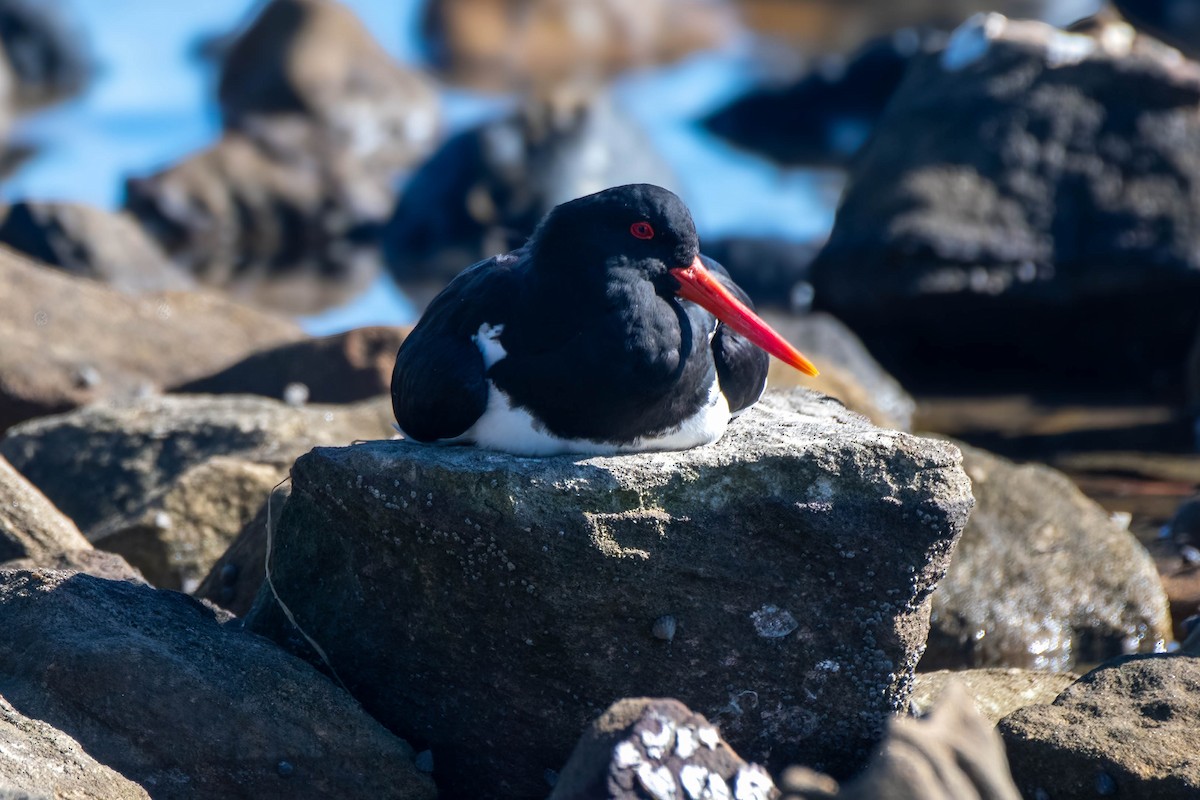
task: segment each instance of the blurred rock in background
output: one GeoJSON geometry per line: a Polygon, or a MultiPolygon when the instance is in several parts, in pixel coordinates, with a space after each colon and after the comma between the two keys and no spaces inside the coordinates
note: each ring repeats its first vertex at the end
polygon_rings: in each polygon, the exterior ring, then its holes
{"type": "Polygon", "coordinates": [[[45,0],[1,0],[0,5],[0,44],[9,76],[11,96],[18,109],[27,110],[63,100],[82,91],[89,81],[93,67],[82,38],[67,22],[61,11],[59,3],[45,0]]]}

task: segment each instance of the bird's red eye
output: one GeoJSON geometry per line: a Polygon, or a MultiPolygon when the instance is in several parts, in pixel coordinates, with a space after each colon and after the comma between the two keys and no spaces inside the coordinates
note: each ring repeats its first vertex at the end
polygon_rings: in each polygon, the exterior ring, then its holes
{"type": "Polygon", "coordinates": [[[647,222],[643,221],[633,223],[630,227],[630,232],[634,237],[645,240],[652,239],[655,234],[653,227],[647,222]]]}

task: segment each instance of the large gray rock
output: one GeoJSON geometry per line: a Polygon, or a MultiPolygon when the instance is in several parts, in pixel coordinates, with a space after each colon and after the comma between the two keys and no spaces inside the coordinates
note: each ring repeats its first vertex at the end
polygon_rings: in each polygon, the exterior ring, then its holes
{"type": "Polygon", "coordinates": [[[1200,315],[1200,200],[1193,188],[1200,180],[1200,66],[1120,21],[1104,20],[1069,33],[1038,22],[1010,20],[991,13],[972,19],[955,33],[945,51],[916,57],[872,138],[855,163],[830,239],[812,267],[817,304],[848,322],[892,369],[903,359],[914,371],[954,363],[969,368],[1027,370],[1108,386],[1113,370],[1178,369],[1200,315]]]}
{"type": "Polygon", "coordinates": [[[79,203],[22,201],[12,205],[0,226],[0,242],[36,260],[75,275],[92,278],[126,293],[190,289],[195,285],[189,276],[170,263],[166,255],[128,214],[111,212],[79,203]]]}
{"type": "Polygon", "coordinates": [[[1116,796],[1133,800],[1180,800],[1200,796],[1200,754],[1196,746],[1196,732],[1200,724],[1200,646],[1192,652],[1173,655],[1144,655],[1116,659],[1088,673],[1049,705],[1028,706],[1003,719],[999,725],[1018,787],[1027,798],[1046,796],[1061,800],[1116,796]]]}
{"type": "Polygon", "coordinates": [[[311,636],[364,707],[398,734],[428,742],[445,797],[543,797],[543,771],[563,763],[585,724],[622,696],[675,696],[714,722],[744,758],[780,765],[799,759],[842,775],[860,767],[891,713],[907,707],[913,669],[927,634],[928,596],[944,569],[973,500],[953,445],[876,428],[829,398],[798,391],[769,397],[738,419],[720,443],[687,451],[604,458],[526,459],[472,448],[428,447],[402,441],[314,451],[298,460],[270,559],[275,587],[305,635],[283,617],[273,594],[265,588],[245,622],[249,628],[302,651],[311,636]]]}
{"type": "Polygon", "coordinates": [[[0,432],[24,419],[67,410],[106,397],[130,397],[157,387],[181,383],[214,372],[260,348],[301,339],[304,333],[292,322],[240,306],[215,296],[196,292],[171,292],[131,297],[91,281],[63,274],[0,248],[0,414],[0,432]]]}
{"type": "Polygon", "coordinates": [[[248,396],[194,396],[176,395],[94,406],[16,426],[0,441],[0,453],[75,521],[92,542],[123,555],[151,580],[173,588],[194,587],[265,501],[268,489],[284,477],[293,459],[315,446],[348,444],[357,439],[385,437],[392,433],[390,399],[348,405],[292,407],[278,401],[248,396]]]}
{"type": "Polygon", "coordinates": [[[617,701],[588,727],[556,781],[549,800],[637,800],[646,796],[704,798],[735,797],[741,800],[773,800],[778,794],[769,775],[759,765],[748,764],[735,753],[706,719],[674,699],[635,698],[617,701]]]}
{"type": "Polygon", "coordinates": [[[1133,535],[1113,521],[1100,506],[1083,495],[1063,473],[1040,465],[1019,465],[981,450],[961,445],[966,473],[971,477],[976,504],[945,578],[934,593],[929,643],[922,664],[923,669],[1008,666],[1057,671],[1068,670],[1077,662],[1094,663],[1119,654],[1160,651],[1172,636],[1166,597],[1151,557],[1133,535]]]}
{"type": "Polygon", "coordinates": [[[97,761],[72,737],[44,722],[21,715],[0,695],[0,798],[18,797],[53,798],[67,800],[149,800],[150,795],[142,787],[97,761]]]}
{"type": "Polygon", "coordinates": [[[353,699],[307,665],[260,638],[219,624],[212,611],[185,595],[121,581],[107,581],[79,573],[0,571],[0,627],[9,646],[0,648],[0,693],[19,713],[69,733],[93,758],[145,787],[156,798],[251,796],[378,798],[386,797],[431,800],[436,795],[431,781],[415,769],[412,749],[364,713],[353,699]]]}
{"type": "Polygon", "coordinates": [[[53,556],[68,550],[89,548],[90,544],[72,521],[60,512],[39,490],[32,485],[4,458],[0,455],[0,562],[21,558],[40,558],[53,556]]]}

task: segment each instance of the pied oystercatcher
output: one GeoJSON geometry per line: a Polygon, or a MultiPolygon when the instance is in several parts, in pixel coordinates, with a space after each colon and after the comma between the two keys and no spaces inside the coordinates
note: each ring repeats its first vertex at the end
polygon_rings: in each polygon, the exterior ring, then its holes
{"type": "Polygon", "coordinates": [[[464,269],[433,301],[398,351],[392,382],[393,405],[399,429],[407,438],[426,443],[467,443],[520,455],[595,454],[684,449],[718,440],[732,417],[757,402],[765,386],[770,353],[811,376],[818,373],[811,363],[751,311],[748,298],[718,263],[701,255],[691,214],[676,195],[655,185],[639,184],[612,188],[559,205],[544,218],[524,247],[464,269]]]}

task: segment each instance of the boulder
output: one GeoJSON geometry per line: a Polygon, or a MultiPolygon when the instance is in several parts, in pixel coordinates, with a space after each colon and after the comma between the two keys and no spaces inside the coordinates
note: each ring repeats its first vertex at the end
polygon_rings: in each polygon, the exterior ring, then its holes
{"type": "Polygon", "coordinates": [[[911,709],[916,716],[925,716],[935,709],[947,694],[951,685],[960,684],[973,696],[976,709],[993,725],[1012,712],[1026,706],[1050,703],[1065,689],[1077,680],[1079,676],[1069,672],[1049,672],[1010,668],[995,668],[953,671],[919,672],[915,678],[911,709]]]}
{"type": "Polygon", "coordinates": [[[382,234],[385,261],[393,277],[421,307],[462,270],[480,260],[522,246],[543,216],[560,203],[614,186],[635,183],[653,183],[673,190],[679,183],[651,140],[607,92],[595,96],[564,91],[529,99],[515,114],[485,123],[451,138],[412,176],[382,234]]]}
{"type": "MultiPolygon", "coordinates": [[[[292,407],[278,401],[248,396],[189,396],[179,395],[95,405],[67,414],[32,421],[11,429],[0,443],[0,452],[93,539],[136,530],[178,556],[205,540],[202,529],[221,529],[227,545],[265,498],[265,489],[282,477],[295,457],[318,445],[347,444],[357,439],[386,436],[391,430],[390,398],[354,405],[292,407]],[[159,537],[185,536],[168,547],[159,537]],[[209,463],[222,455],[236,459],[209,463]]],[[[201,548],[214,560],[224,548],[209,544],[201,548]]],[[[150,574],[169,566],[151,567],[135,562],[150,574]]],[[[196,575],[198,579],[209,569],[207,564],[196,575]]]]}
{"type": "Polygon", "coordinates": [[[436,144],[439,127],[438,99],[431,79],[394,61],[349,8],[335,0],[270,0],[222,56],[217,97],[226,129],[266,138],[272,149],[287,145],[275,136],[274,120],[284,119],[314,129],[326,143],[326,150],[351,156],[369,174],[384,182],[429,154],[436,144]]]}
{"type": "Polygon", "coordinates": [[[832,316],[822,313],[785,316],[767,311],[763,317],[789,341],[796,343],[818,366],[821,374],[813,378],[801,377],[801,373],[773,358],[768,376],[768,385],[780,388],[801,384],[835,398],[881,427],[905,431],[911,431],[916,402],[900,384],[877,363],[852,331],[832,316]]]}
{"type": "Polygon", "coordinates": [[[13,77],[13,99],[19,109],[29,109],[55,102],[76,94],[84,89],[92,71],[92,65],[81,36],[61,13],[65,6],[33,0],[0,0],[0,49],[13,77]]]}
{"type": "Polygon", "coordinates": [[[303,338],[303,333],[294,323],[240,306],[215,296],[194,292],[171,292],[130,297],[109,288],[38,265],[0,249],[0,373],[0,431],[29,418],[59,412],[103,398],[134,396],[161,386],[176,384],[214,372],[260,348],[303,338]]]}
{"type": "Polygon", "coordinates": [[[46,569],[50,570],[86,573],[95,577],[111,580],[123,580],[138,583],[146,583],[145,577],[118,554],[96,549],[89,545],[36,558],[20,558],[0,563],[0,570],[27,570],[46,569]]]}
{"type": "Polygon", "coordinates": [[[1017,800],[1020,796],[1010,774],[1003,743],[989,721],[978,713],[967,690],[959,684],[951,684],[931,714],[921,721],[898,716],[891,721],[887,735],[865,772],[842,787],[830,786],[827,776],[814,775],[808,770],[789,770],[782,776],[783,800],[877,800],[882,797],[891,800],[1017,800]]]}
{"type": "Polygon", "coordinates": [[[0,695],[0,741],[5,745],[0,750],[0,798],[63,798],[67,800],[149,800],[150,796],[142,787],[96,760],[72,737],[48,724],[22,715],[0,695]]]}
{"type": "Polygon", "coordinates": [[[773,800],[779,795],[769,775],[760,766],[746,763],[727,744],[712,724],[674,699],[635,698],[617,701],[588,727],[556,781],[549,800],[635,800],[642,797],[735,798],[747,800],[773,800]]]}
{"type": "Polygon", "coordinates": [[[219,557],[193,594],[198,598],[208,601],[239,617],[244,616],[250,609],[265,579],[265,562],[267,547],[267,532],[268,518],[273,530],[277,529],[280,516],[286,500],[290,493],[290,482],[275,488],[252,519],[243,528],[228,549],[219,557]]]}
{"type": "Polygon", "coordinates": [[[360,328],[331,336],[286,344],[255,353],[223,370],[172,388],[175,392],[195,394],[254,394],[292,402],[349,403],[388,394],[397,352],[409,329],[383,326],[360,328]]]}
{"type": "Polygon", "coordinates": [[[96,760],[142,786],[157,799],[229,796],[383,798],[435,798],[433,783],[415,769],[412,749],[364,713],[352,698],[307,665],[260,638],[218,623],[212,611],[185,595],[121,581],[109,581],[82,574],[41,571],[0,571],[0,629],[13,647],[0,648],[0,693],[18,713],[65,732],[96,760]]]}
{"type": "Polygon", "coordinates": [[[711,720],[742,756],[776,767],[799,760],[844,775],[860,767],[891,713],[907,707],[912,671],[927,635],[928,595],[940,577],[973,501],[954,446],[877,428],[823,395],[798,391],[770,395],[739,418],[720,442],[680,453],[529,459],[467,447],[430,447],[404,441],[315,450],[297,461],[269,560],[275,589],[303,634],[282,613],[275,593],[264,587],[244,624],[300,652],[318,642],[332,667],[369,712],[395,732],[431,749],[436,776],[445,797],[544,797],[543,770],[563,764],[583,727],[618,698],[673,695],[711,720]]]}
{"type": "Polygon", "coordinates": [[[632,0],[433,0],[425,6],[422,32],[428,58],[447,79],[481,89],[504,90],[551,86],[578,81],[600,83],[626,69],[676,61],[694,51],[710,48],[728,40],[737,27],[728,7],[719,0],[653,0],[639,3],[632,0]]]}
{"type": "Polygon", "coordinates": [[[1051,704],[1024,707],[1002,720],[999,726],[1017,784],[1026,797],[1048,796],[1060,800],[1114,796],[1136,800],[1167,800],[1193,798],[1200,794],[1200,761],[1195,738],[1200,715],[1200,653],[1166,655],[1143,655],[1114,659],[1082,677],[1051,704]]]}
{"type": "Polygon", "coordinates": [[[170,263],[166,255],[128,214],[110,212],[80,203],[23,201],[12,205],[0,226],[0,242],[40,262],[73,274],[98,280],[120,291],[132,294],[145,292],[190,289],[194,284],[189,276],[170,263]]]}
{"type": "Polygon", "coordinates": [[[1175,382],[1200,314],[1200,196],[1191,190],[1200,180],[1200,65],[1118,21],[1099,21],[1073,32],[989,13],[960,26],[942,52],[916,56],[873,137],[855,163],[829,240],[811,268],[817,307],[831,311],[862,335],[873,353],[904,381],[954,363],[957,383],[1016,373],[1039,374],[1064,383],[1110,387],[1115,366],[1132,382],[1167,369],[1175,382]]]}
{"type": "Polygon", "coordinates": [[[60,512],[39,490],[32,485],[4,458],[0,455],[0,562],[21,558],[38,559],[55,556],[68,550],[90,548],[90,544],[72,521],[60,512]]]}
{"type": "Polygon", "coordinates": [[[1017,465],[1003,458],[960,444],[964,466],[972,481],[976,504],[944,579],[934,593],[930,635],[922,669],[1006,666],[1055,671],[1070,670],[1075,663],[1094,663],[1116,655],[1161,650],[1172,637],[1167,602],[1152,560],[1142,545],[1058,471],[1039,465],[1017,465]]]}
{"type": "Polygon", "coordinates": [[[287,120],[271,120],[281,139],[293,133],[297,142],[280,151],[267,150],[261,142],[241,132],[227,132],[209,148],[155,174],[126,179],[124,206],[177,264],[203,284],[219,287],[238,297],[291,313],[310,313],[344,302],[361,291],[379,274],[379,260],[360,231],[385,219],[394,199],[389,177],[369,172],[356,159],[329,151],[323,138],[304,125],[287,120]]]}

